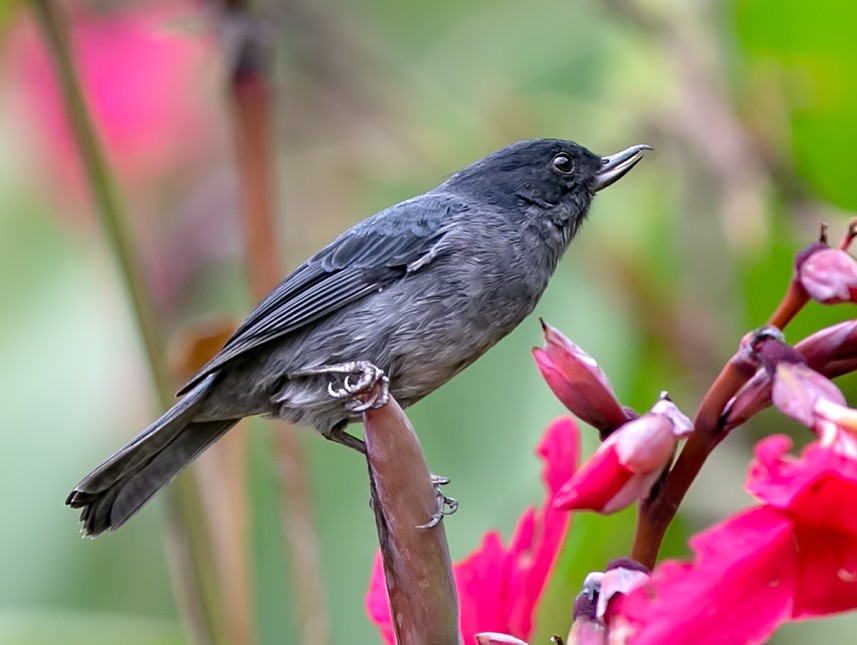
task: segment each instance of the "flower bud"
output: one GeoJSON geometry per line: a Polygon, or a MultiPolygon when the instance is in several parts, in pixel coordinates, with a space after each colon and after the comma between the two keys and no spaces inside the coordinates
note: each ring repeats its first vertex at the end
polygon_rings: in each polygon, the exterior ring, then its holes
{"type": "Polygon", "coordinates": [[[609,611],[610,601],[615,597],[627,594],[644,584],[650,577],[651,572],[646,566],[630,558],[620,558],[609,563],[601,580],[600,591],[597,604],[596,615],[609,624],[609,611]]]}
{"type": "Polygon", "coordinates": [[[567,641],[567,645],[607,645],[607,628],[605,624],[597,614],[597,607],[601,592],[601,584],[604,576],[603,572],[591,572],[586,576],[580,593],[575,597],[573,616],[573,623],[567,641]]]}
{"type": "Polygon", "coordinates": [[[677,442],[692,431],[692,422],[670,401],[664,397],[646,414],[625,424],[606,439],[598,448],[594,454],[569,480],[558,492],[554,500],[554,507],[562,510],[583,509],[608,514],[621,510],[638,499],[647,495],[656,480],[672,460],[677,442]]]}
{"type": "MultiPolygon", "coordinates": [[[[829,378],[852,372],[857,368],[857,320],[849,320],[823,329],[798,342],[794,347],[812,369],[829,378]]],[[[765,369],[758,371],[739,391],[727,405],[722,422],[722,428],[725,433],[742,424],[759,412],[771,405],[771,378],[765,369]]]]}
{"type": "Polygon", "coordinates": [[[800,283],[810,297],[819,302],[826,304],[833,304],[853,301],[857,295],[857,261],[844,250],[831,248],[823,248],[812,253],[797,266],[797,276],[800,283]]]}
{"type": "Polygon", "coordinates": [[[567,408],[580,419],[598,429],[604,437],[633,417],[633,413],[625,410],[617,400],[608,379],[595,360],[553,327],[543,321],[545,349],[533,348],[533,354],[541,374],[554,393],[567,408]]]}

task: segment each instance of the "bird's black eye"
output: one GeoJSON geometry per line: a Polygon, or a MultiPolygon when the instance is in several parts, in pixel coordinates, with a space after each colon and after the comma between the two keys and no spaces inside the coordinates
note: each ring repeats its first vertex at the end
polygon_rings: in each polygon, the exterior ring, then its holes
{"type": "Polygon", "coordinates": [[[569,174],[572,172],[574,165],[572,159],[565,153],[559,153],[553,158],[552,163],[553,167],[558,171],[564,174],[569,174]]]}

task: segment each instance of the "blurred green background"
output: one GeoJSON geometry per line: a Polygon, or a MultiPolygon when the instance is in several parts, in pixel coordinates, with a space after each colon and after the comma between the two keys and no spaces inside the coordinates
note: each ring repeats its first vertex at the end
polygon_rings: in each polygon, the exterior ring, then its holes
{"type": "MultiPolygon", "coordinates": [[[[558,0],[407,3],[390,0],[288,0],[257,4],[272,45],[279,247],[292,268],[342,229],[383,207],[432,187],[455,170],[500,146],[525,137],[571,138],[604,155],[643,141],[656,148],[625,180],[599,196],[583,234],[572,246],[537,311],[600,361],[625,405],[646,410],[664,388],[689,415],[744,331],[762,324],[786,288],[794,252],[814,239],[821,219],[838,239],[857,203],[853,156],[857,148],[857,3],[754,0],[702,3],[661,0],[558,0]]],[[[160,413],[120,279],[91,204],[40,37],[26,3],[0,2],[0,387],[0,497],[4,517],[0,547],[0,644],[167,644],[186,642],[172,592],[164,547],[165,501],[160,497],[121,531],[93,542],[79,539],[75,513],[63,506],[64,497],[81,476],[160,413]]],[[[124,198],[160,324],[170,339],[211,312],[240,316],[251,308],[242,256],[240,208],[224,77],[230,63],[229,32],[216,39],[214,5],[181,2],[61,2],[95,117],[124,198]]],[[[533,449],[549,421],[564,411],[539,378],[528,350],[541,339],[534,316],[482,360],[410,412],[432,469],[449,476],[462,509],[446,524],[454,559],[465,557],[496,526],[507,537],[524,508],[543,499],[533,449]]],[[[362,462],[357,456],[301,430],[309,458],[333,643],[379,643],[362,604],[377,541],[362,462]]],[[[250,423],[251,498],[255,608],[259,643],[295,642],[294,596],[302,587],[291,578],[284,550],[269,429],[250,423]]],[[[713,456],[691,492],[667,544],[667,555],[685,555],[687,535],[752,502],[741,489],[752,444],[765,433],[786,431],[808,439],[770,411],[731,437],[713,456]]],[[[586,572],[628,552],[635,518],[631,511],[610,518],[577,516],[542,618],[548,634],[567,626],[573,592],[586,572]]],[[[772,643],[851,642],[857,619],[847,616],[783,628],[772,643]]],[[[788,331],[792,341],[854,312],[811,305],[788,331]]],[[[585,428],[585,455],[594,448],[594,435],[585,428]]]]}

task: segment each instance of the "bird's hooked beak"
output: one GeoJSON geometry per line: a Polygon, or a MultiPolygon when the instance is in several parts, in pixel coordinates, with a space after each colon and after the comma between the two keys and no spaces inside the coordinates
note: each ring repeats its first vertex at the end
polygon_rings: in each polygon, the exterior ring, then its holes
{"type": "Polygon", "coordinates": [[[595,180],[593,186],[593,192],[596,192],[613,184],[621,178],[636,165],[643,156],[645,150],[652,150],[652,147],[644,144],[640,144],[628,148],[612,155],[601,158],[601,166],[595,176],[595,180]]]}

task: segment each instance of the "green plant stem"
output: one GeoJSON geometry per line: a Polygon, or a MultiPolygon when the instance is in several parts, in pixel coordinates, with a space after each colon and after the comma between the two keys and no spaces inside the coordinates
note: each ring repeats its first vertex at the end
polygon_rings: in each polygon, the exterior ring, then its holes
{"type": "MultiPolygon", "coordinates": [[[[164,347],[144,283],[117,189],[100,147],[76,72],[67,38],[61,27],[62,22],[51,0],[33,0],[32,7],[40,23],[45,41],[52,55],[56,73],[60,83],[68,119],[77,143],[101,224],[122,276],[147,357],[150,376],[162,403],[168,406],[171,402],[171,390],[165,368],[164,347]]],[[[173,569],[182,607],[197,642],[222,643],[224,613],[216,578],[210,565],[213,551],[206,529],[196,481],[188,475],[182,475],[170,489],[172,504],[170,534],[178,538],[171,543],[173,560],[181,564],[177,570],[173,569]]]]}
{"type": "Polygon", "coordinates": [[[62,31],[53,4],[50,0],[35,0],[33,5],[41,24],[45,39],[52,53],[58,79],[61,85],[69,122],[73,130],[102,227],[122,272],[126,288],[134,310],[136,323],[147,353],[150,376],[154,385],[160,394],[169,393],[169,388],[165,380],[163,343],[150,308],[145,288],[137,270],[138,264],[136,256],[126,224],[126,218],[116,188],[101,152],[72,61],[66,37],[62,31]]]}

